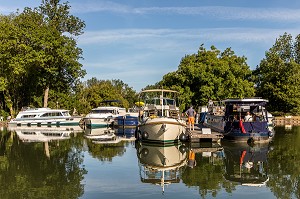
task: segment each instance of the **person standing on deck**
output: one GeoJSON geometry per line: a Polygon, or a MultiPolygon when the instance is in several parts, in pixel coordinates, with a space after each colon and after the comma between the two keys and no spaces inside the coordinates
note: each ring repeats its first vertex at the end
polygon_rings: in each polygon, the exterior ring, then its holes
{"type": "Polygon", "coordinates": [[[186,116],[188,116],[188,119],[189,129],[194,131],[194,127],[196,112],[193,108],[193,106],[189,106],[191,107],[185,112],[186,116]]]}

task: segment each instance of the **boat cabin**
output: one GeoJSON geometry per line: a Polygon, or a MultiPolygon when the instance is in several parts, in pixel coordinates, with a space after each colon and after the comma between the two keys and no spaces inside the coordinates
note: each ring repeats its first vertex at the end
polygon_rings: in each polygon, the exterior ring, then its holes
{"type": "Polygon", "coordinates": [[[144,109],[144,116],[147,117],[171,117],[178,118],[179,116],[179,110],[176,106],[176,102],[174,99],[168,98],[164,98],[166,97],[161,98],[155,97],[156,98],[147,99],[146,101],[146,105],[144,109]]]}
{"type": "Polygon", "coordinates": [[[237,120],[241,120],[245,122],[266,121],[268,120],[267,113],[265,107],[268,100],[257,98],[249,98],[247,99],[229,99],[222,101],[225,105],[225,120],[228,121],[228,120],[232,121],[237,120]]]}

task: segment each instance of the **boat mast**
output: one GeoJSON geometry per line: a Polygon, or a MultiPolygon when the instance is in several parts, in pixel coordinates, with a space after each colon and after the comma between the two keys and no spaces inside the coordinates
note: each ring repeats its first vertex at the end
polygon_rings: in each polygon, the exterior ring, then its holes
{"type": "Polygon", "coordinates": [[[163,112],[164,107],[163,109],[164,104],[163,100],[164,102],[163,97],[163,89],[160,97],[160,101],[162,108],[161,107],[162,113],[162,118],[164,115],[164,110],[163,112]]]}

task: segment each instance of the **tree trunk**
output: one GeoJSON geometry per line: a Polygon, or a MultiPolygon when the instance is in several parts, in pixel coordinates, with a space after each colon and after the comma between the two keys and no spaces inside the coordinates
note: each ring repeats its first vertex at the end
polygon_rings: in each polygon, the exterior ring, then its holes
{"type": "Polygon", "coordinates": [[[44,94],[44,106],[42,106],[46,108],[48,105],[48,97],[49,91],[49,87],[48,85],[45,89],[44,94]]]}
{"type": "Polygon", "coordinates": [[[8,94],[10,93],[6,91],[5,93],[4,91],[4,97],[6,106],[9,108],[10,112],[10,117],[13,118],[14,118],[14,112],[13,105],[10,94],[8,94]]]}

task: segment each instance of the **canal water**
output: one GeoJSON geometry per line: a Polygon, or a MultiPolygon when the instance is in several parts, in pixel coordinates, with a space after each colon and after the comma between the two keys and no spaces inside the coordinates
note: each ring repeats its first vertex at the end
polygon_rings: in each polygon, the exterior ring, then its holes
{"type": "Polygon", "coordinates": [[[119,137],[109,144],[94,135],[100,134],[92,131],[77,131],[70,129],[59,130],[27,129],[1,130],[0,151],[0,198],[26,198],[30,199],[39,198],[89,198],[114,198],[131,199],[135,198],[152,199],[161,198],[165,199],[200,198],[241,198],[245,199],[262,198],[300,198],[300,127],[296,126],[289,128],[278,125],[275,129],[275,136],[272,142],[265,144],[256,144],[252,145],[223,142],[219,144],[205,143],[163,146],[140,143],[130,139],[133,135],[132,131],[118,131],[119,137]]]}

